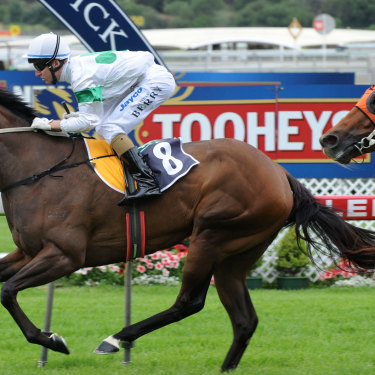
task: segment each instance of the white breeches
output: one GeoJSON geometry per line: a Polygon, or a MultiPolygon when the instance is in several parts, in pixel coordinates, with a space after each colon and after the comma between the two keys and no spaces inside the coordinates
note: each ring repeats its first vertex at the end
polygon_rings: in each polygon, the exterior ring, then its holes
{"type": "Polygon", "coordinates": [[[128,134],[154,110],[169,98],[173,93],[176,85],[173,76],[165,69],[157,65],[155,67],[148,70],[143,78],[135,85],[122,97],[103,101],[105,115],[102,119],[101,124],[96,127],[96,130],[110,145],[113,138],[119,134],[128,134]]]}

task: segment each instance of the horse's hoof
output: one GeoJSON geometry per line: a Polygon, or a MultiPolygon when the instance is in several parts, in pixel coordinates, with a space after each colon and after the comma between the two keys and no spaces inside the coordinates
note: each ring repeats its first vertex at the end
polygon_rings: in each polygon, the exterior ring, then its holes
{"type": "Polygon", "coordinates": [[[99,345],[94,351],[95,354],[110,354],[118,352],[120,350],[119,343],[120,341],[111,336],[109,336],[109,337],[102,341],[99,345]]]}
{"type": "Polygon", "coordinates": [[[60,336],[56,334],[53,334],[48,338],[52,339],[53,342],[52,347],[53,350],[59,352],[66,354],[70,354],[69,350],[63,337],[60,336]]]}

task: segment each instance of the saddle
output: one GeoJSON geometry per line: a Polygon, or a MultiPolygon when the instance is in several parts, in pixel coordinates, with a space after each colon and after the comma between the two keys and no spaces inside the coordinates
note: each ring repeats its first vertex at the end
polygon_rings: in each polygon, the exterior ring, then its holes
{"type": "MultiPolygon", "coordinates": [[[[139,148],[145,157],[158,182],[161,192],[165,191],[177,181],[188,173],[194,165],[200,164],[197,160],[190,155],[184,152],[180,138],[171,138],[149,142],[139,148]]],[[[103,182],[111,188],[121,193],[125,193],[124,172],[123,165],[109,144],[104,140],[99,140],[88,138],[84,139],[89,159],[100,157],[92,164],[96,173],[103,182]],[[102,157],[106,155],[115,157],[102,157]]]]}

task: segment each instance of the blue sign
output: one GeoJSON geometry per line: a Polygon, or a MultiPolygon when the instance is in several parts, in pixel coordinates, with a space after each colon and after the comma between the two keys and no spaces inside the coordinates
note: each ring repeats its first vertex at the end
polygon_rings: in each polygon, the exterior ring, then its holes
{"type": "MultiPolygon", "coordinates": [[[[150,139],[157,139],[181,136],[184,140],[182,128],[190,132],[199,126],[201,130],[210,128],[211,138],[220,137],[220,130],[226,127],[230,130],[236,125],[237,132],[236,136],[253,145],[249,137],[258,142],[256,146],[283,166],[296,178],[335,178],[371,178],[375,176],[375,159],[370,155],[363,164],[351,164],[349,168],[339,165],[324,157],[320,146],[317,142],[323,127],[334,125],[344,114],[350,110],[367,89],[369,85],[337,84],[320,84],[316,85],[306,84],[290,84],[286,80],[282,82],[283,90],[277,92],[274,85],[232,85],[224,80],[221,86],[204,86],[202,82],[206,82],[210,79],[201,73],[202,83],[188,87],[180,87],[168,101],[154,112],[154,116],[150,116],[138,127],[140,136],[154,132],[150,139]],[[163,135],[162,131],[163,127],[168,130],[177,130],[180,134],[163,135]]],[[[65,110],[61,104],[64,100],[72,111],[78,108],[75,97],[67,83],[59,82],[57,86],[47,85],[31,71],[0,71],[0,85],[21,96],[36,108],[40,116],[52,119],[61,118],[65,110]]],[[[220,78],[220,73],[216,73],[215,81],[220,78]]],[[[137,140],[131,132],[133,140],[137,140]]]]}
{"type": "Polygon", "coordinates": [[[119,6],[114,0],[101,0],[100,2],[87,0],[74,0],[68,1],[46,0],[39,0],[42,4],[58,18],[86,47],[90,52],[97,52],[111,50],[149,51],[153,54],[157,63],[166,66],[162,59],[149,43],[142,33],[129,17],[119,6]]]}
{"type": "Polygon", "coordinates": [[[309,85],[332,84],[337,85],[341,84],[354,85],[355,81],[355,77],[354,73],[333,73],[327,72],[311,73],[307,72],[301,73],[267,72],[255,73],[251,72],[175,72],[175,77],[178,81],[179,85],[183,85],[193,83],[232,82],[244,83],[248,82],[259,83],[274,83],[283,85],[287,84],[296,85],[302,85],[311,84],[309,85]]]}

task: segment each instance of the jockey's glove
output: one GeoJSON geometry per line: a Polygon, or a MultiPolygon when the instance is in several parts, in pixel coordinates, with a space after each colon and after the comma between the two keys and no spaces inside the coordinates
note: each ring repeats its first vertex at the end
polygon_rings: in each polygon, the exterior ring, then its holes
{"type": "Polygon", "coordinates": [[[63,115],[63,119],[67,119],[77,117],[79,117],[79,113],[77,112],[72,112],[70,113],[64,113],[63,115]]]}
{"type": "Polygon", "coordinates": [[[47,119],[49,118],[43,118],[36,117],[33,121],[31,127],[32,128],[37,129],[50,131],[51,129],[50,121],[51,122],[52,120],[47,119]]]}

